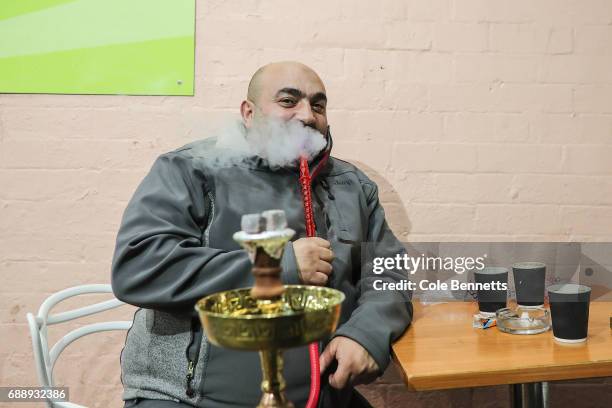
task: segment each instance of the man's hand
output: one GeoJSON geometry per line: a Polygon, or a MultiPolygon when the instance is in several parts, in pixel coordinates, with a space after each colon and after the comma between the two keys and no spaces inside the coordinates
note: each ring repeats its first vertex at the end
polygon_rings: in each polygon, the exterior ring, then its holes
{"type": "Polygon", "coordinates": [[[320,357],[320,370],[322,374],[335,358],[338,363],[336,371],[329,376],[329,384],[334,388],[339,389],[343,388],[347,385],[352,385],[367,384],[373,381],[379,374],[380,369],[375,361],[370,355],[365,348],[355,341],[347,337],[337,336],[328,345],[320,357]]]}
{"type": "Polygon", "coordinates": [[[316,237],[310,237],[306,238],[301,238],[292,243],[298,266],[298,269],[301,280],[304,284],[312,285],[325,286],[332,271],[331,263],[334,257],[333,253],[330,248],[330,242],[324,239],[316,237]]]}

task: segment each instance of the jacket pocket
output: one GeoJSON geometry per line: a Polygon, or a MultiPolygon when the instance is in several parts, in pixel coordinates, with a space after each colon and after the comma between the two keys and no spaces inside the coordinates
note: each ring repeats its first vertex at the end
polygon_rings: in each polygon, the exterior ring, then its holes
{"type": "Polygon", "coordinates": [[[122,375],[125,390],[123,395],[132,398],[147,395],[152,399],[156,395],[163,396],[177,400],[186,400],[184,388],[185,368],[185,350],[190,341],[190,317],[185,317],[150,309],[139,309],[135,316],[133,325],[129,332],[121,359],[122,375]]]}
{"type": "Polygon", "coordinates": [[[347,195],[340,192],[334,194],[327,181],[322,180],[321,184],[323,191],[327,194],[326,211],[326,221],[329,232],[329,236],[330,240],[335,239],[343,243],[351,245],[358,246],[365,236],[364,223],[365,221],[362,215],[355,215],[361,213],[358,196],[347,195]]]}

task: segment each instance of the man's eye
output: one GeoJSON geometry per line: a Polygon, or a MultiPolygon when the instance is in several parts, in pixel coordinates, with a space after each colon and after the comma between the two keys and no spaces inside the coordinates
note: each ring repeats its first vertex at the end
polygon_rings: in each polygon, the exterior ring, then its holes
{"type": "Polygon", "coordinates": [[[289,98],[282,98],[284,99],[280,99],[279,102],[284,105],[294,105],[295,103],[295,101],[289,98]]]}
{"type": "Polygon", "coordinates": [[[322,112],[325,111],[325,106],[320,104],[315,104],[313,107],[314,110],[318,112],[322,112]]]}

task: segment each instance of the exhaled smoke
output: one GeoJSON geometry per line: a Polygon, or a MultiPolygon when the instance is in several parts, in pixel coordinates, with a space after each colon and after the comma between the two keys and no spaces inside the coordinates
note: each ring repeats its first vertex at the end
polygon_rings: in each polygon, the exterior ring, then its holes
{"type": "Polygon", "coordinates": [[[294,166],[302,155],[310,160],[318,154],[326,145],[325,137],[315,129],[305,126],[299,121],[284,121],[272,118],[260,118],[252,128],[247,129],[241,120],[234,120],[216,133],[216,141],[215,148],[197,152],[202,156],[220,166],[236,164],[250,157],[257,156],[266,160],[270,168],[294,166]]]}

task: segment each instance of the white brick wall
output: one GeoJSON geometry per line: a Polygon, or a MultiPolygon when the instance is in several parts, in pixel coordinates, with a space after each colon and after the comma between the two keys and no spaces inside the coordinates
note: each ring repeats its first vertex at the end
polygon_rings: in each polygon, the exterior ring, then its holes
{"type": "MultiPolygon", "coordinates": [[[[612,2],[607,0],[466,0],[298,1],[207,0],[197,2],[196,96],[186,97],[77,96],[61,95],[0,95],[0,273],[4,279],[0,295],[0,384],[5,385],[35,385],[24,313],[35,310],[46,295],[68,286],[90,282],[107,282],[117,226],[126,201],[157,155],[196,138],[237,110],[251,74],[259,66],[272,60],[297,59],[314,66],[328,86],[331,124],[338,156],[360,163],[378,182],[391,225],[402,238],[414,240],[611,240],[612,232],[612,2]]],[[[99,407],[119,406],[118,355],[123,343],[122,334],[73,344],[67,351],[78,364],[59,366],[58,380],[73,386],[75,401],[99,407]],[[105,380],[105,386],[94,384],[97,378],[105,380]]],[[[130,319],[131,308],[120,313],[130,319]]]]}

